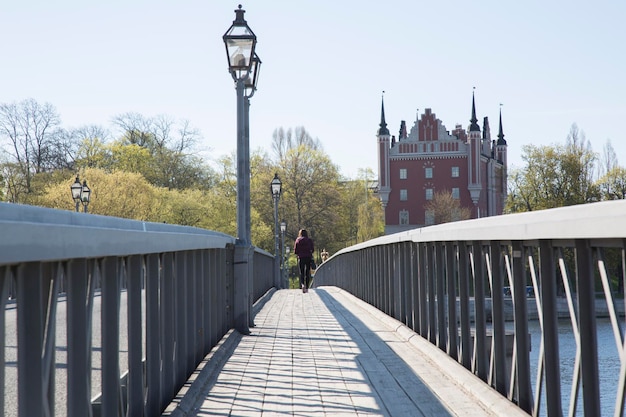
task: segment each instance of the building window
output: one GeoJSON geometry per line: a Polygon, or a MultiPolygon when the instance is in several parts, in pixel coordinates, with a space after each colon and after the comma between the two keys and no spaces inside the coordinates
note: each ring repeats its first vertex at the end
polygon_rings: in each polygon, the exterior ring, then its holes
{"type": "Polygon", "coordinates": [[[405,189],[401,189],[400,192],[400,200],[403,201],[407,201],[408,197],[407,190],[405,189]]]}
{"type": "Polygon", "coordinates": [[[433,189],[431,188],[427,188],[426,191],[425,196],[426,200],[432,200],[433,198],[433,189]]]}
{"type": "Polygon", "coordinates": [[[433,178],[433,168],[431,167],[426,167],[425,170],[425,178],[429,179],[432,178],[433,178]]]}
{"type": "Polygon", "coordinates": [[[434,223],[435,215],[434,217],[434,212],[431,210],[427,210],[425,213],[425,224],[428,225],[433,225],[434,223]]]}
{"type": "Polygon", "coordinates": [[[399,214],[399,224],[402,225],[408,225],[409,223],[409,212],[406,210],[401,210],[399,214]]]}
{"type": "Polygon", "coordinates": [[[459,167],[455,167],[457,166],[451,168],[451,173],[453,178],[458,178],[459,176],[459,167]]]}
{"type": "Polygon", "coordinates": [[[455,199],[459,199],[460,197],[460,195],[459,188],[452,188],[452,197],[455,199]]]}
{"type": "Polygon", "coordinates": [[[407,169],[403,168],[401,169],[400,170],[400,174],[399,172],[400,178],[401,180],[407,179],[407,169]]]}

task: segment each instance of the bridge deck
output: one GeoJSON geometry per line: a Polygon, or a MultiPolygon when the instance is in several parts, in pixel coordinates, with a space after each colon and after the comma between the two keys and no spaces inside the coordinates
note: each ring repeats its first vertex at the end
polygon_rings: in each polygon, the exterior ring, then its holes
{"type": "Polygon", "coordinates": [[[336,287],[321,287],[304,294],[298,290],[282,290],[271,293],[258,309],[252,334],[247,336],[231,331],[207,357],[163,415],[170,416],[196,416],[219,415],[254,416],[287,415],[310,416],[452,416],[527,415],[436,348],[396,321],[336,287]]]}

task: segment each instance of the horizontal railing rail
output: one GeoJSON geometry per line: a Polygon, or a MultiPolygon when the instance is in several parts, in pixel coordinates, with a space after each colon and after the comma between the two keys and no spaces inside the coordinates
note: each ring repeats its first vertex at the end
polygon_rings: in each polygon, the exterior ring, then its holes
{"type": "Polygon", "coordinates": [[[315,286],[334,285],[342,288],[402,322],[442,350],[522,409],[533,415],[561,416],[566,408],[569,416],[581,411],[587,416],[605,415],[608,408],[616,416],[623,416],[626,379],[626,349],[624,335],[624,293],[626,225],[626,201],[612,201],[542,211],[493,217],[438,225],[382,237],[341,250],[326,261],[316,271],[315,286]],[[576,344],[571,359],[571,377],[562,376],[562,360],[565,355],[559,348],[559,317],[567,316],[576,344]],[[598,345],[613,344],[611,368],[614,382],[603,386],[601,405],[598,345]],[[541,329],[539,350],[535,366],[531,365],[529,323],[532,318],[538,319],[541,329]],[[600,311],[609,318],[612,337],[599,340],[597,322],[600,311]]]}
{"type": "MultiPolygon", "coordinates": [[[[0,415],[39,416],[54,415],[85,416],[160,415],[204,357],[233,326],[234,280],[233,260],[236,238],[216,232],[182,226],[137,221],[28,206],[0,203],[0,321],[8,323],[0,332],[0,345],[6,354],[0,355],[0,415]]],[[[253,301],[272,287],[273,256],[256,248],[254,255],[255,269],[251,292],[253,301]]]]}

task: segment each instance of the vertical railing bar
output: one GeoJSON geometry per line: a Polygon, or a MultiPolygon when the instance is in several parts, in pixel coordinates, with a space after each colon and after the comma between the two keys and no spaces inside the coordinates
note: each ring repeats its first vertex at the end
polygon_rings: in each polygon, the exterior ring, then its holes
{"type": "Polygon", "coordinates": [[[175,262],[173,253],[169,252],[162,255],[162,268],[161,287],[159,296],[161,305],[160,316],[162,325],[161,329],[162,351],[162,367],[163,371],[162,380],[163,391],[165,398],[162,399],[161,408],[163,409],[167,405],[166,398],[173,398],[176,393],[175,379],[176,371],[176,357],[175,348],[176,344],[175,317],[175,262]]]}
{"type": "MultiPolygon", "coordinates": [[[[490,297],[491,305],[491,309],[490,309],[492,321],[491,333],[487,332],[487,337],[489,345],[489,367],[487,380],[487,384],[495,388],[494,386],[495,374],[495,347],[494,349],[495,342],[493,324],[494,309],[493,297],[490,297]]],[[[484,256],[485,268],[487,276],[487,282],[489,286],[489,292],[493,295],[493,275],[491,258],[490,247],[485,250],[484,256]]]]}
{"type": "Polygon", "coordinates": [[[427,258],[427,247],[425,243],[418,243],[419,252],[418,250],[419,258],[418,262],[419,266],[419,274],[418,278],[419,290],[420,320],[420,335],[425,338],[428,338],[428,315],[429,313],[427,287],[427,258]]]}
{"type": "Polygon", "coordinates": [[[162,371],[161,366],[161,345],[159,336],[160,334],[160,308],[159,297],[161,276],[160,271],[160,262],[158,254],[148,254],[146,257],[146,323],[146,344],[145,348],[146,354],[146,376],[147,386],[145,415],[149,416],[156,415],[161,411],[159,402],[162,395],[161,375],[162,371]]]}
{"type": "Polygon", "coordinates": [[[142,284],[145,268],[144,270],[143,255],[131,255],[126,260],[127,303],[128,343],[128,379],[127,384],[128,400],[128,409],[127,414],[131,416],[141,416],[144,410],[143,367],[142,332],[143,334],[142,303],[142,284]]]}
{"type": "Polygon", "coordinates": [[[119,349],[120,337],[119,333],[120,313],[120,281],[119,260],[115,257],[106,257],[102,263],[102,297],[101,318],[102,340],[102,412],[102,416],[121,417],[122,413],[121,407],[120,384],[119,349]]]}
{"type": "MultiPolygon", "coordinates": [[[[517,394],[518,406],[523,410],[529,413],[532,413],[533,397],[531,382],[530,365],[529,351],[530,353],[530,342],[528,332],[528,314],[527,297],[515,298],[514,307],[515,357],[515,366],[517,378],[517,394]]],[[[524,265],[524,247],[521,241],[513,241],[511,244],[511,261],[512,287],[514,293],[522,292],[526,295],[526,277],[524,265]]]]}
{"type": "Polygon", "coordinates": [[[211,334],[212,328],[211,323],[212,315],[210,302],[211,286],[211,273],[212,263],[210,257],[210,250],[206,249],[201,252],[203,268],[202,269],[202,292],[200,296],[202,308],[203,321],[203,354],[205,355],[209,353],[213,346],[211,344],[211,334]]]}
{"type": "Polygon", "coordinates": [[[18,342],[18,415],[23,416],[44,416],[50,411],[43,395],[43,364],[41,354],[43,347],[43,340],[45,305],[42,301],[42,264],[33,262],[19,265],[17,269],[17,312],[18,342]],[[29,393],[41,393],[34,396],[29,393]]]}
{"type": "Polygon", "coordinates": [[[457,264],[455,261],[458,259],[456,255],[455,246],[453,242],[447,241],[445,245],[446,273],[447,283],[447,292],[448,308],[447,312],[448,318],[448,324],[447,328],[448,332],[448,341],[447,352],[449,356],[458,361],[458,343],[459,331],[457,319],[456,285],[458,274],[457,264]]]}
{"type": "MultiPolygon", "coordinates": [[[[492,301],[492,327],[493,349],[492,356],[494,357],[495,383],[496,390],[505,396],[507,395],[506,340],[504,319],[503,280],[503,272],[504,274],[503,261],[504,251],[499,241],[492,241],[491,243],[492,301]]],[[[517,301],[522,302],[520,297],[525,297],[525,292],[519,292],[517,301]]]]}
{"type": "Polygon", "coordinates": [[[44,342],[43,361],[44,365],[42,377],[45,385],[44,391],[46,395],[49,408],[48,412],[51,417],[54,413],[55,403],[55,379],[56,335],[57,311],[59,290],[60,284],[63,280],[64,268],[61,262],[55,263],[46,263],[42,269],[43,273],[42,275],[45,300],[41,300],[45,303],[44,334],[44,342]]]}
{"type": "Polygon", "coordinates": [[[578,239],[576,242],[577,292],[579,312],[579,332],[587,336],[585,342],[579,346],[581,353],[581,370],[583,393],[583,409],[586,416],[600,416],[600,399],[597,342],[597,329],[596,325],[594,273],[593,269],[591,248],[589,240],[578,239]]]}
{"type": "Polygon", "coordinates": [[[436,262],[436,274],[434,275],[435,283],[437,306],[437,344],[439,348],[445,352],[447,349],[447,343],[446,339],[447,335],[446,320],[446,308],[445,304],[446,300],[445,290],[446,286],[446,272],[444,267],[445,263],[444,256],[444,245],[440,242],[435,242],[434,247],[436,262]]]}
{"type": "Polygon", "coordinates": [[[210,342],[211,348],[217,344],[218,340],[218,329],[220,328],[219,324],[225,307],[225,302],[223,303],[219,301],[220,293],[218,290],[219,286],[219,281],[220,275],[226,275],[227,264],[222,259],[221,253],[214,250],[209,251],[210,263],[209,289],[210,293],[207,299],[209,302],[209,309],[211,313],[210,322],[210,342]],[[224,270],[224,274],[219,274],[221,265],[224,270]]]}
{"type": "Polygon", "coordinates": [[[436,304],[435,276],[436,272],[435,267],[435,249],[432,243],[427,245],[427,263],[426,278],[428,298],[428,340],[433,344],[437,345],[436,333],[437,329],[436,304]]]}
{"type": "Polygon", "coordinates": [[[175,351],[176,361],[175,377],[176,383],[176,389],[178,391],[180,382],[185,380],[187,375],[187,362],[186,358],[187,344],[187,329],[188,325],[187,308],[187,290],[186,259],[186,251],[175,252],[175,263],[176,279],[174,296],[175,300],[175,317],[176,347],[175,351]]]}
{"type": "MultiPolygon", "coordinates": [[[[196,361],[196,351],[198,336],[197,330],[198,326],[196,311],[197,290],[196,286],[198,270],[198,260],[196,256],[197,251],[191,250],[186,252],[185,258],[187,282],[186,288],[187,290],[185,307],[187,310],[187,343],[185,355],[186,359],[186,371],[185,380],[193,371],[199,361],[196,361]]],[[[254,294],[252,291],[249,297],[254,298],[254,294]]],[[[254,250],[251,255],[254,257],[254,250]]]]}
{"type": "Polygon", "coordinates": [[[480,241],[472,241],[472,248],[473,270],[474,289],[475,319],[475,350],[474,355],[476,364],[475,367],[475,372],[483,381],[487,382],[488,378],[488,368],[486,339],[487,339],[486,327],[485,300],[484,275],[484,265],[483,246],[480,241]]]}
{"type": "Polygon", "coordinates": [[[402,297],[402,322],[410,328],[412,325],[411,289],[410,270],[410,246],[408,242],[403,242],[399,244],[400,246],[400,262],[401,290],[400,297],[402,297]]]}
{"type": "Polygon", "coordinates": [[[459,282],[459,295],[460,313],[461,335],[461,362],[466,369],[471,370],[472,353],[471,342],[472,344],[471,333],[470,300],[469,285],[469,256],[466,242],[458,242],[459,282]]]}
{"type": "Polygon", "coordinates": [[[419,248],[418,244],[411,242],[410,245],[410,254],[411,252],[410,264],[411,297],[411,304],[412,324],[411,328],[417,333],[419,333],[419,325],[420,315],[419,311],[420,307],[419,298],[419,248]]]}
{"type": "Polygon", "coordinates": [[[543,336],[545,345],[550,347],[550,349],[546,349],[544,361],[547,412],[550,416],[554,415],[558,416],[562,415],[560,376],[560,372],[558,330],[558,314],[556,306],[557,299],[556,294],[556,281],[554,263],[554,258],[552,242],[549,240],[541,240],[539,244],[540,252],[539,263],[540,261],[540,288],[542,303],[543,327],[543,336]]]}
{"type": "MultiPolygon", "coordinates": [[[[517,335],[514,330],[513,339],[511,361],[511,365],[509,370],[507,362],[507,369],[509,373],[508,384],[509,384],[507,398],[512,401],[516,401],[517,397],[518,397],[516,393],[517,387],[516,383],[517,379],[517,335]]],[[[507,285],[511,290],[514,294],[512,255],[512,243],[503,252],[503,259],[507,285]]],[[[516,305],[514,296],[512,297],[513,319],[515,326],[515,305],[516,305]]],[[[503,307],[507,308],[506,299],[503,307]]],[[[518,304],[526,304],[522,302],[518,304]]],[[[508,334],[505,336],[508,338],[508,334]]],[[[507,358],[508,356],[508,350],[507,352],[507,358]]]]}
{"type": "Polygon", "coordinates": [[[69,262],[67,278],[67,389],[67,417],[83,417],[92,415],[91,399],[91,331],[92,325],[90,312],[87,311],[90,306],[89,299],[90,275],[87,268],[87,261],[83,259],[77,259],[69,262]]]}
{"type": "Polygon", "coordinates": [[[545,351],[544,347],[545,343],[544,338],[544,332],[543,313],[540,287],[533,254],[537,247],[532,247],[527,250],[528,254],[528,265],[535,295],[535,300],[541,331],[537,371],[535,384],[536,388],[536,394],[532,416],[538,416],[540,411],[541,401],[543,393],[543,377],[545,358],[545,351]]]}

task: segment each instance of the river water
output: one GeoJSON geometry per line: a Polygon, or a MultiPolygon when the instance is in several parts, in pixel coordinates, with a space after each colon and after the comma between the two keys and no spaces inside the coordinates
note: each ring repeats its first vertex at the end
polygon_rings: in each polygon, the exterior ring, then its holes
{"type": "MultiPolygon", "coordinates": [[[[620,360],[610,319],[597,319],[598,337],[598,353],[601,411],[601,416],[614,416],[616,396],[620,367],[620,360]]],[[[562,386],[562,406],[564,415],[568,416],[576,349],[576,345],[570,320],[560,320],[559,325],[559,337],[560,367],[562,386]]],[[[531,336],[531,349],[530,356],[533,391],[536,398],[536,379],[541,337],[541,329],[538,321],[529,321],[529,332],[531,336]]],[[[584,416],[581,392],[582,384],[580,384],[576,416],[584,416]]],[[[545,403],[545,389],[539,416],[546,416],[545,403]]],[[[621,321],[623,330],[625,326],[623,317],[621,321]]],[[[582,336],[583,344],[586,336],[582,336]]]]}

